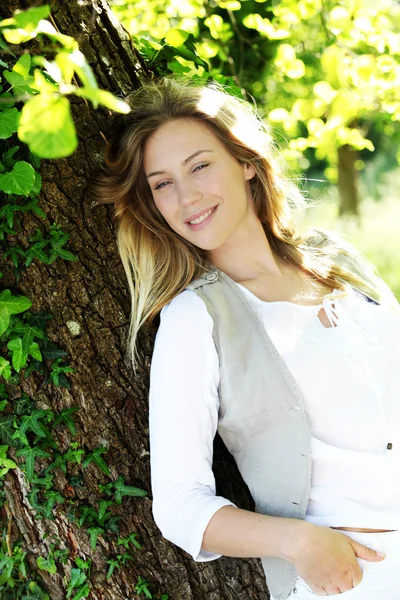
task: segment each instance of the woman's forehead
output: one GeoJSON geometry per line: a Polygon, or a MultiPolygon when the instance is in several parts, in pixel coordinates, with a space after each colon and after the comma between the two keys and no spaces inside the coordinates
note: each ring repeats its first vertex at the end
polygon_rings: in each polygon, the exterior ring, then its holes
{"type": "Polygon", "coordinates": [[[145,170],[147,164],[170,158],[183,161],[187,159],[191,154],[203,150],[215,151],[218,149],[224,149],[224,147],[206,124],[192,119],[180,119],[165,123],[154,132],[147,140],[144,149],[144,162],[145,170]]]}

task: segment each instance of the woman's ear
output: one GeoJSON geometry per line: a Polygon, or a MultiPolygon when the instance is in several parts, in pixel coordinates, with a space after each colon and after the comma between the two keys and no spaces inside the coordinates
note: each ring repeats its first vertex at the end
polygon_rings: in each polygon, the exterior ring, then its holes
{"type": "Polygon", "coordinates": [[[247,180],[251,180],[256,174],[256,172],[252,164],[244,164],[244,169],[245,179],[247,180]]]}

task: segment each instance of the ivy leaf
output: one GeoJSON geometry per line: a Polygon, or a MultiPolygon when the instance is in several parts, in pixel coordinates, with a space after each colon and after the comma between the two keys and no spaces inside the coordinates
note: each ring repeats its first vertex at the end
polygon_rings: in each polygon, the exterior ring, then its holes
{"type": "Polygon", "coordinates": [[[73,436],[76,436],[76,427],[71,415],[79,410],[77,407],[70,407],[70,408],[63,410],[56,418],[52,426],[53,428],[57,426],[60,422],[64,422],[73,436]]]}
{"type": "Polygon", "coordinates": [[[12,169],[16,161],[16,159],[14,159],[14,155],[18,152],[19,148],[19,146],[13,146],[13,147],[6,151],[2,153],[2,161],[4,165],[7,169],[12,169]]]}
{"type": "Polygon", "coordinates": [[[41,458],[49,458],[50,454],[36,447],[30,447],[29,445],[17,451],[16,456],[25,456],[25,465],[26,475],[29,481],[31,481],[34,475],[34,463],[36,457],[41,458]]]}
{"type": "Polygon", "coordinates": [[[44,515],[47,518],[51,519],[52,517],[52,511],[55,503],[63,503],[65,502],[65,498],[58,492],[54,490],[48,490],[45,495],[47,501],[45,506],[44,515]]]}
{"type": "Polygon", "coordinates": [[[11,366],[9,361],[2,357],[0,357],[0,376],[7,380],[11,377],[11,366]]]}
{"type": "Polygon", "coordinates": [[[86,574],[80,569],[76,569],[75,568],[71,569],[71,576],[70,580],[68,584],[68,592],[66,597],[68,598],[72,595],[73,589],[78,587],[83,583],[84,583],[87,578],[86,574]]]}
{"type": "Polygon", "coordinates": [[[84,584],[86,585],[81,586],[78,590],[74,597],[73,596],[72,600],[80,600],[83,598],[87,598],[90,593],[90,589],[88,584],[84,584]]]}
{"type": "Polygon", "coordinates": [[[75,127],[71,114],[69,102],[67,98],[51,94],[42,93],[37,95],[29,100],[22,109],[18,131],[18,138],[28,145],[31,152],[40,157],[54,159],[69,156],[76,150],[78,143],[75,127]]]}
{"type": "Polygon", "coordinates": [[[33,593],[23,597],[22,600],[50,600],[50,598],[36,582],[32,581],[31,580],[29,584],[26,589],[33,593]]]}
{"type": "MultiPolygon", "coordinates": [[[[33,186],[29,193],[30,196],[38,196],[41,190],[42,184],[42,178],[39,172],[35,171],[35,181],[33,186]]],[[[46,218],[45,214],[42,210],[37,207],[32,206],[32,210],[37,214],[38,214],[44,218],[46,218]]]]}
{"type": "Polygon", "coordinates": [[[97,540],[98,535],[104,534],[105,530],[101,528],[89,528],[88,531],[90,535],[90,543],[92,550],[95,550],[96,546],[97,540]]]}
{"type": "Polygon", "coordinates": [[[110,476],[110,471],[108,466],[102,458],[101,455],[105,452],[107,452],[107,448],[101,447],[96,449],[89,454],[83,463],[83,468],[86,468],[92,461],[106,474],[110,476]]]}
{"type": "Polygon", "coordinates": [[[56,574],[57,572],[57,568],[56,564],[54,560],[50,555],[48,558],[40,557],[37,558],[37,565],[39,569],[47,571],[52,574],[56,574]]]}
{"type": "Polygon", "coordinates": [[[28,354],[32,356],[35,359],[41,362],[42,362],[42,356],[38,345],[37,342],[32,342],[29,347],[28,350],[28,354]]]}
{"type": "Polygon", "coordinates": [[[26,415],[22,417],[22,421],[19,428],[20,433],[24,433],[28,430],[30,430],[40,437],[47,437],[48,433],[42,423],[40,423],[40,419],[42,419],[47,416],[50,411],[42,409],[34,409],[31,415],[26,415]]]}
{"type": "Polygon", "coordinates": [[[6,109],[0,112],[0,139],[4,139],[9,138],[12,134],[16,132],[18,128],[20,113],[18,109],[14,108],[9,108],[11,109],[6,109]]]}
{"type": "Polygon", "coordinates": [[[19,373],[21,369],[26,365],[27,361],[27,354],[23,352],[22,342],[22,338],[18,337],[10,340],[6,347],[12,352],[12,364],[14,369],[19,373]]]}
{"type": "Polygon", "coordinates": [[[26,259],[25,266],[27,267],[30,265],[34,258],[36,258],[45,264],[48,264],[48,257],[42,249],[47,246],[49,242],[48,240],[45,240],[41,242],[36,242],[30,247],[26,253],[26,259]]]}
{"type": "Polygon", "coordinates": [[[22,54],[22,55],[15,64],[12,70],[20,74],[25,78],[29,77],[29,73],[31,66],[31,57],[29,53],[25,54],[22,54]]]}
{"type": "Polygon", "coordinates": [[[90,87],[83,87],[79,88],[75,91],[75,95],[83,97],[91,101],[95,109],[100,104],[113,111],[125,114],[128,114],[131,110],[128,104],[120,99],[110,92],[96,88],[90,87]]]}
{"type": "Polygon", "coordinates": [[[33,188],[35,181],[35,172],[32,165],[24,161],[19,161],[15,163],[12,171],[4,174],[0,174],[0,189],[7,194],[11,194],[27,196],[33,188]]]}
{"type": "Polygon", "coordinates": [[[19,264],[18,255],[25,257],[25,254],[23,250],[17,246],[12,246],[3,254],[4,258],[10,256],[12,262],[15,267],[18,268],[19,264]]]}
{"type": "Polygon", "coordinates": [[[14,421],[14,415],[7,414],[9,415],[4,415],[0,416],[0,441],[14,447],[18,445],[15,441],[12,436],[14,434],[15,430],[13,425],[14,421]]]}
{"type": "Polygon", "coordinates": [[[147,496],[147,492],[139,488],[134,487],[125,485],[124,480],[122,476],[120,476],[115,483],[115,500],[117,504],[122,504],[122,497],[126,495],[131,496],[142,497],[147,496]]]}
{"type": "Polygon", "coordinates": [[[36,91],[31,85],[35,81],[33,77],[29,76],[26,77],[17,72],[13,70],[14,71],[4,71],[3,74],[5,78],[9,83],[12,91],[15,96],[23,95],[27,94],[31,94],[36,91]]]}
{"type": "Polygon", "coordinates": [[[24,296],[12,296],[10,289],[5,289],[0,294],[0,337],[6,331],[9,325],[11,314],[17,314],[23,312],[27,310],[32,306],[32,302],[24,296]]]}
{"type": "Polygon", "coordinates": [[[44,5],[42,6],[33,8],[23,11],[14,13],[14,18],[16,26],[27,31],[31,31],[34,30],[42,19],[46,19],[50,14],[50,5],[44,5]]]}

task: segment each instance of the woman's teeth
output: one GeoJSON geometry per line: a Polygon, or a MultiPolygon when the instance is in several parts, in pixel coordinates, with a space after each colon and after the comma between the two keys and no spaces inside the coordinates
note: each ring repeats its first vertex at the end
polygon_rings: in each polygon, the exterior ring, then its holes
{"type": "Polygon", "coordinates": [[[192,221],[189,221],[190,224],[196,224],[200,223],[206,219],[213,211],[213,209],[211,209],[205,213],[198,218],[192,221]]]}

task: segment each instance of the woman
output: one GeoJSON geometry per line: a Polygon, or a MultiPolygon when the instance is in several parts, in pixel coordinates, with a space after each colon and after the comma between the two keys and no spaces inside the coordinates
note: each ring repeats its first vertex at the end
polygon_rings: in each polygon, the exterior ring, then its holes
{"type": "Polygon", "coordinates": [[[337,237],[317,230],[301,234],[292,217],[292,210],[302,206],[301,194],[285,177],[275,157],[269,133],[250,105],[215,86],[165,79],[141,87],[131,98],[132,112],[116,121],[97,192],[104,202],[114,202],[119,225],[118,244],[132,295],[130,353],[135,366],[137,332],[161,310],[161,318],[152,361],[150,395],[150,438],[154,517],[164,536],[190,553],[196,561],[208,561],[222,556],[261,557],[271,595],[275,600],[344,594],[357,600],[398,599],[397,575],[400,564],[399,408],[397,403],[400,320],[397,301],[370,265],[354,250],[337,237]],[[212,469],[212,442],[217,429],[234,457],[255,501],[256,512],[241,510],[226,498],[216,496],[212,469]]]}

